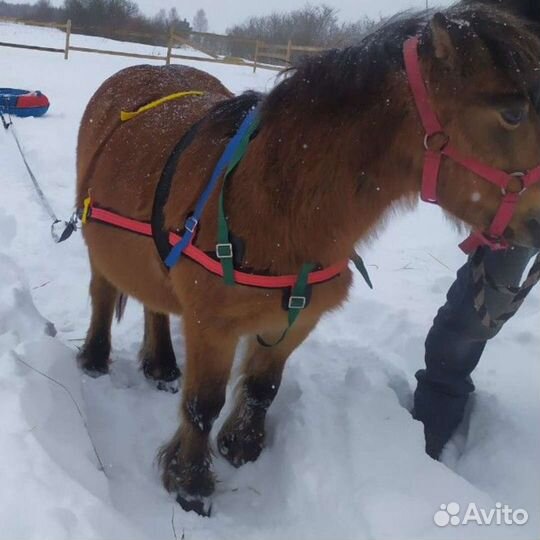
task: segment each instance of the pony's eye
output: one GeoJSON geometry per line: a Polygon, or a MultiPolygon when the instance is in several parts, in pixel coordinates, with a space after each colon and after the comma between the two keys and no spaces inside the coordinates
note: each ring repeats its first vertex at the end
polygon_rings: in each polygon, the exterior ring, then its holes
{"type": "Polygon", "coordinates": [[[511,108],[500,111],[500,115],[502,120],[505,125],[511,128],[515,128],[519,126],[523,121],[526,113],[524,108],[511,108]]]}

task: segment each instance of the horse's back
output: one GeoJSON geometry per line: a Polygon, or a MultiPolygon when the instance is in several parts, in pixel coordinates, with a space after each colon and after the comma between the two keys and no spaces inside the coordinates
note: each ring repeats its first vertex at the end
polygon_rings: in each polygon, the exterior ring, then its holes
{"type": "Polygon", "coordinates": [[[90,189],[96,203],[113,208],[134,218],[148,220],[152,204],[154,189],[167,158],[184,133],[217,102],[228,98],[232,95],[216,78],[202,71],[184,66],[153,66],[143,65],[127,68],[117,73],[104,82],[91,99],[82,118],[79,134],[77,156],[77,204],[79,208],[90,189]],[[127,121],[121,121],[120,111],[135,111],[146,104],[175,93],[185,91],[203,91],[203,96],[189,96],[173,100],[160,105],[127,121]]]}
{"type": "MultiPolygon", "coordinates": [[[[169,156],[184,134],[218,102],[229,98],[233,95],[214,77],[193,68],[174,66],[161,67],[137,66],[119,72],[104,82],[91,99],[84,114],[80,127],[77,154],[77,207],[81,207],[89,191],[94,204],[141,221],[150,221],[156,186],[169,156]],[[203,96],[189,96],[169,101],[125,121],[121,120],[120,111],[134,112],[145,105],[175,93],[186,91],[203,91],[203,96]]],[[[180,308],[152,239],[90,221],[83,230],[94,272],[103,276],[120,291],[137,298],[154,311],[179,313],[180,308]]]]}

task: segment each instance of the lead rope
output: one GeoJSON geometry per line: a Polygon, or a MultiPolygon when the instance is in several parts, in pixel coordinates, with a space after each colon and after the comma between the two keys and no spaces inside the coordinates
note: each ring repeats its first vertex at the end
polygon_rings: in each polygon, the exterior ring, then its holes
{"type": "Polygon", "coordinates": [[[62,242],[69,238],[74,231],[77,230],[78,217],[76,211],[68,221],[60,220],[55,213],[51,205],[45,195],[25,155],[23,148],[17,135],[15,129],[11,116],[9,114],[9,121],[5,118],[4,114],[0,113],[0,117],[5,131],[11,132],[26,169],[31,180],[40,202],[52,221],[50,229],[51,235],[56,244],[62,242]]]}
{"type": "Polygon", "coordinates": [[[509,287],[496,284],[493,280],[486,272],[484,262],[484,250],[478,249],[472,257],[472,270],[474,293],[474,307],[478,314],[483,325],[488,328],[493,329],[498,327],[510,319],[518,310],[532,289],[540,280],[540,253],[536,258],[526,279],[521,286],[515,287],[509,287]],[[493,317],[490,313],[486,302],[485,289],[486,285],[489,285],[496,290],[512,297],[509,309],[497,317],[493,317]]]}

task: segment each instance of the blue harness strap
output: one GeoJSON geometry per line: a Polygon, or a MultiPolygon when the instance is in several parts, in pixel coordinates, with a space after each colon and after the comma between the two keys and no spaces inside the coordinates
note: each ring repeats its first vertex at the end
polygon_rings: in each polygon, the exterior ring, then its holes
{"type": "Polygon", "coordinates": [[[229,142],[217,163],[209,181],[197,202],[193,213],[187,218],[184,226],[185,228],[181,241],[174,246],[164,261],[166,266],[170,268],[177,264],[181,257],[184,250],[191,242],[199,224],[199,221],[206,205],[217,185],[219,180],[227,169],[229,164],[235,155],[237,148],[242,144],[252,125],[257,122],[259,113],[258,108],[253,108],[245,117],[236,133],[229,142]]]}

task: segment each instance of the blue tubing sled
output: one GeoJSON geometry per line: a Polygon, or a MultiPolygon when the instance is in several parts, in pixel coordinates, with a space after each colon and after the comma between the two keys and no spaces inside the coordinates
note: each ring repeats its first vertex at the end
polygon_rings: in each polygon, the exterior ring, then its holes
{"type": "Polygon", "coordinates": [[[50,103],[47,97],[39,91],[32,91],[10,88],[0,88],[0,113],[20,117],[38,117],[43,115],[48,111],[50,103]]]}

